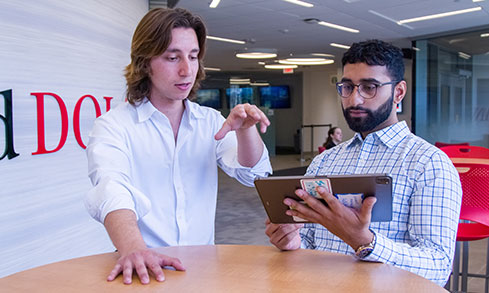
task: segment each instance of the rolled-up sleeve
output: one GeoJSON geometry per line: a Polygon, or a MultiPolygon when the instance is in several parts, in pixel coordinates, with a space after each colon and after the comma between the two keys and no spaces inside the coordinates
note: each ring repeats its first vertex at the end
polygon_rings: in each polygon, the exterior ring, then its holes
{"type": "Polygon", "coordinates": [[[107,214],[115,210],[124,209],[128,209],[134,211],[138,219],[148,213],[151,207],[149,199],[141,192],[130,184],[130,170],[129,147],[124,137],[124,132],[122,128],[118,127],[116,123],[112,123],[102,118],[95,120],[94,126],[89,136],[89,141],[86,152],[88,160],[88,174],[93,186],[88,192],[85,198],[85,205],[90,215],[96,220],[103,223],[107,214]]]}

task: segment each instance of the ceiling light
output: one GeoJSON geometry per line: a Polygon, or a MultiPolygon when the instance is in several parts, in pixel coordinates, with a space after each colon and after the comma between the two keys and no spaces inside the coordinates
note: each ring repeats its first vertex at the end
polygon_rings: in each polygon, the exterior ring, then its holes
{"type": "Polygon", "coordinates": [[[279,60],[280,65],[281,64],[287,64],[306,65],[321,65],[330,64],[334,63],[334,60],[322,58],[286,58],[288,59],[279,60]]]}
{"type": "Polygon", "coordinates": [[[332,54],[318,53],[312,53],[309,55],[316,56],[320,56],[333,58],[336,56],[332,54]]]}
{"type": "Polygon", "coordinates": [[[407,19],[401,20],[397,23],[401,24],[415,22],[420,21],[445,17],[461,14],[466,13],[478,11],[482,9],[481,7],[474,7],[476,8],[465,9],[442,13],[429,15],[425,16],[407,19]]]}
{"type": "Polygon", "coordinates": [[[261,65],[265,65],[266,63],[262,61],[259,61],[258,64],[261,65]]]}
{"type": "Polygon", "coordinates": [[[255,52],[250,52],[248,53],[237,53],[236,56],[237,58],[252,59],[262,59],[273,58],[277,57],[277,54],[273,53],[255,52]]]}
{"type": "Polygon", "coordinates": [[[312,4],[304,1],[296,0],[283,0],[283,1],[291,3],[305,7],[309,7],[308,8],[315,6],[312,4]]]}
{"type": "Polygon", "coordinates": [[[208,67],[204,67],[204,70],[209,71],[221,71],[221,68],[208,67]]]}
{"type": "Polygon", "coordinates": [[[463,58],[464,59],[470,59],[471,57],[470,55],[463,52],[458,52],[459,57],[463,58]]]}
{"type": "Polygon", "coordinates": [[[244,41],[231,39],[218,37],[208,35],[207,38],[207,39],[219,41],[232,43],[241,44],[245,44],[246,42],[244,41]]]}
{"type": "Polygon", "coordinates": [[[231,85],[235,85],[250,84],[251,82],[250,78],[231,78],[230,77],[229,82],[231,85]]]}
{"type": "Polygon", "coordinates": [[[220,0],[212,0],[212,1],[209,5],[210,8],[216,8],[220,2],[220,0]]]}
{"type": "Polygon", "coordinates": [[[277,64],[269,64],[264,66],[267,69],[294,69],[298,67],[297,65],[293,65],[277,64]]]}
{"type": "Polygon", "coordinates": [[[452,39],[448,41],[449,44],[453,44],[455,43],[462,42],[466,41],[466,38],[459,38],[457,39],[452,39]]]}
{"type": "Polygon", "coordinates": [[[416,51],[420,51],[422,50],[416,47],[412,47],[412,50],[416,51]]]}
{"type": "Polygon", "coordinates": [[[331,46],[344,49],[348,49],[351,47],[349,46],[335,43],[330,43],[331,46]]]}
{"type": "Polygon", "coordinates": [[[483,2],[485,0],[472,0],[472,2],[483,2]]]}
{"type": "Polygon", "coordinates": [[[318,24],[321,25],[336,29],[345,31],[353,33],[359,33],[360,31],[358,30],[346,27],[334,24],[323,21],[319,21],[318,24]]]}
{"type": "Polygon", "coordinates": [[[271,85],[267,82],[253,82],[249,84],[252,86],[269,86],[271,85]]]}
{"type": "Polygon", "coordinates": [[[232,82],[245,82],[250,83],[251,79],[250,81],[250,78],[230,78],[229,81],[232,82]]]}
{"type": "Polygon", "coordinates": [[[273,58],[277,57],[276,50],[274,49],[263,49],[253,48],[255,49],[250,49],[242,51],[237,52],[235,56],[238,58],[253,59],[262,59],[273,58]]]}
{"type": "Polygon", "coordinates": [[[479,36],[483,38],[485,37],[489,37],[489,33],[483,33],[479,36]]]}
{"type": "Polygon", "coordinates": [[[398,21],[393,19],[378,12],[373,10],[367,10],[371,13],[375,15],[380,17],[397,24],[401,26],[405,27],[409,29],[414,30],[414,28],[405,24],[399,24],[398,21]]]}

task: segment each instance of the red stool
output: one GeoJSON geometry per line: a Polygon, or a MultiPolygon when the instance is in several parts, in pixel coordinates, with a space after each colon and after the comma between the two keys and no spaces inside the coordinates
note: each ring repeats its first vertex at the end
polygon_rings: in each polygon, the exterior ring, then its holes
{"type": "Polygon", "coordinates": [[[488,245],[486,259],[486,275],[478,274],[468,273],[468,253],[469,245],[468,241],[471,241],[489,238],[489,165],[484,162],[489,159],[489,149],[475,146],[448,146],[440,148],[452,159],[458,158],[454,164],[458,171],[461,182],[463,193],[460,220],[464,220],[458,225],[457,240],[452,276],[452,286],[455,291],[459,291],[460,265],[460,242],[463,242],[462,263],[462,281],[461,288],[463,292],[467,292],[467,283],[468,277],[477,277],[485,279],[485,292],[488,293],[489,271],[489,243],[488,245]],[[464,163],[462,159],[466,159],[472,163],[464,163]],[[479,159],[481,163],[473,163],[479,159]]]}

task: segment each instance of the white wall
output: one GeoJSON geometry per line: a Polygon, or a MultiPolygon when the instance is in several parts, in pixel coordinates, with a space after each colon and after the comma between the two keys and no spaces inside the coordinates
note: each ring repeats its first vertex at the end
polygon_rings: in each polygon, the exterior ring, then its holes
{"type": "MultiPolygon", "coordinates": [[[[320,68],[303,72],[303,125],[320,124],[332,124],[332,126],[340,126],[344,132],[344,138],[351,137],[352,132],[346,127],[341,110],[341,106],[340,101],[336,92],[335,86],[331,79],[335,75],[339,80],[342,73],[338,74],[338,64],[322,66],[320,68]]],[[[313,151],[317,151],[317,147],[321,145],[325,142],[329,128],[324,127],[322,128],[315,128],[313,146],[313,151]]],[[[311,148],[311,128],[305,128],[303,138],[303,148],[304,152],[309,152],[311,148]]]]}
{"type": "MultiPolygon", "coordinates": [[[[10,1],[0,0],[0,94],[0,115],[5,118],[8,114],[4,109],[7,94],[12,93],[13,139],[15,152],[20,155],[12,158],[4,157],[0,162],[0,271],[0,277],[39,265],[70,258],[114,250],[103,226],[90,218],[84,207],[83,198],[90,185],[87,175],[87,164],[84,150],[77,142],[74,135],[74,111],[76,102],[83,96],[88,94],[96,98],[102,109],[102,113],[106,112],[104,97],[113,97],[112,107],[123,99],[125,88],[123,73],[124,66],[128,64],[131,37],[137,23],[148,10],[148,2],[144,0],[117,1],[36,0],[10,1]],[[37,155],[39,121],[36,98],[33,93],[48,92],[58,95],[66,106],[68,126],[66,143],[59,151],[37,155]]],[[[51,151],[59,144],[61,133],[61,119],[60,109],[54,97],[48,96],[44,98],[46,148],[51,151]]],[[[80,112],[81,139],[86,143],[87,134],[95,117],[94,103],[84,99],[80,112]]],[[[0,157],[7,146],[7,126],[0,120],[0,157]]]]}

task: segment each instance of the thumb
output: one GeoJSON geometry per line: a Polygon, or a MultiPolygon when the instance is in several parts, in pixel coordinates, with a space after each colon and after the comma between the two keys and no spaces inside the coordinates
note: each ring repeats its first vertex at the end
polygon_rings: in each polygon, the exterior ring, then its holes
{"type": "Polygon", "coordinates": [[[217,140],[220,140],[225,137],[225,136],[228,132],[232,130],[231,126],[226,122],[224,122],[224,123],[219,131],[215,134],[214,138],[217,140]]]}
{"type": "Polygon", "coordinates": [[[360,214],[362,218],[363,219],[367,222],[370,222],[371,218],[372,211],[375,204],[377,200],[375,196],[370,196],[364,199],[360,210],[360,214]]]}

